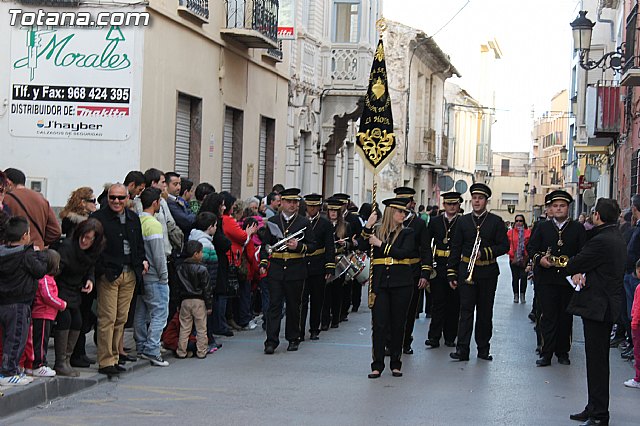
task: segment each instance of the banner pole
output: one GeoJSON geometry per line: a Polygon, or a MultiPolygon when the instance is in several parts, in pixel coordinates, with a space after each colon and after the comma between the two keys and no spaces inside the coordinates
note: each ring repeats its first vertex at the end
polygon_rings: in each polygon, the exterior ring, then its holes
{"type": "MultiPolygon", "coordinates": [[[[368,305],[369,309],[372,309],[374,305],[376,296],[372,289],[373,273],[373,268],[374,267],[370,266],[369,271],[368,296],[368,305]]],[[[377,190],[376,173],[374,173],[373,176],[372,204],[372,213],[376,211],[377,207],[377,190]]],[[[369,258],[371,262],[374,257],[374,248],[371,244],[369,258]]]]}

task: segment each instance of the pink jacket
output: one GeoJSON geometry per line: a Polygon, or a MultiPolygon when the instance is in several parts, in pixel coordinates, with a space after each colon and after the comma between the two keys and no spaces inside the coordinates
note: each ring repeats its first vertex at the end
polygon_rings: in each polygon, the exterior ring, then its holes
{"type": "Polygon", "coordinates": [[[635,290],[632,308],[631,315],[632,316],[631,325],[633,329],[640,329],[640,285],[637,285],[635,290]]]}
{"type": "Polygon", "coordinates": [[[49,275],[45,275],[42,279],[39,280],[38,287],[32,310],[32,318],[40,319],[55,320],[58,312],[67,308],[67,302],[58,297],[58,289],[55,281],[53,277],[49,275]]]}

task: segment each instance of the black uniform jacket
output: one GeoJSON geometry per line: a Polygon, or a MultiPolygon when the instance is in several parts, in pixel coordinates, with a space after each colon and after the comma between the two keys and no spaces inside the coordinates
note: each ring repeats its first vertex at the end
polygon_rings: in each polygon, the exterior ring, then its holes
{"type": "Polygon", "coordinates": [[[558,229],[553,219],[541,222],[536,227],[530,238],[527,250],[534,266],[534,274],[536,285],[540,284],[547,285],[560,285],[565,286],[570,285],[565,278],[568,274],[565,268],[551,267],[553,268],[545,268],[540,266],[540,260],[546,253],[549,247],[551,248],[551,254],[555,256],[565,255],[570,258],[576,255],[581,249],[586,241],[586,232],[583,226],[578,221],[568,220],[563,227],[562,232],[562,237],[563,245],[558,247],[559,236],[558,229]]]}
{"type": "Polygon", "coordinates": [[[104,208],[93,213],[91,217],[99,220],[103,226],[104,230],[104,236],[106,240],[106,247],[102,253],[95,267],[95,275],[97,280],[104,275],[107,280],[111,282],[115,281],[122,273],[125,264],[130,266],[135,273],[138,284],[142,282],[143,268],[143,262],[145,259],[145,253],[140,220],[137,214],[125,207],[124,212],[126,216],[125,224],[122,225],[117,214],[109,208],[104,208]],[[128,239],[130,250],[130,256],[124,256],[124,239],[128,239]]]}
{"type": "Polygon", "coordinates": [[[447,267],[447,275],[449,280],[465,280],[468,276],[467,269],[470,257],[476,238],[476,221],[480,228],[480,235],[481,241],[478,259],[475,264],[473,275],[473,279],[487,279],[496,278],[500,273],[496,258],[508,252],[509,245],[506,228],[503,220],[498,216],[487,211],[478,218],[473,218],[473,212],[459,217],[451,245],[451,249],[447,267]]]}
{"type": "Polygon", "coordinates": [[[307,252],[306,256],[308,271],[308,275],[316,275],[333,274],[335,269],[335,255],[334,228],[330,221],[318,213],[316,218],[310,221],[311,227],[317,243],[315,252],[307,252]]]}
{"type": "Polygon", "coordinates": [[[614,322],[620,313],[623,295],[623,282],[626,254],[626,247],[623,239],[615,224],[607,224],[595,227],[593,236],[576,256],[570,259],[566,268],[567,275],[586,273],[586,286],[574,294],[567,309],[568,312],[591,320],[599,321],[614,322]]]}
{"type": "MultiPolygon", "coordinates": [[[[415,238],[413,228],[402,228],[397,238],[393,244],[388,244],[385,242],[379,247],[374,247],[373,252],[373,261],[378,260],[386,260],[387,264],[373,265],[373,284],[372,289],[374,293],[383,288],[410,286],[414,285],[412,266],[408,261],[414,254],[415,246],[415,238]],[[397,264],[396,261],[403,261],[403,264],[397,264]]],[[[368,239],[373,232],[372,230],[365,227],[358,238],[358,247],[362,250],[369,252],[370,246],[368,239]]],[[[388,240],[393,241],[393,233],[388,240]]]]}
{"type": "Polygon", "coordinates": [[[268,267],[268,278],[274,280],[294,281],[299,280],[303,280],[307,278],[307,262],[305,258],[305,254],[314,252],[317,247],[314,233],[309,220],[297,214],[288,223],[281,213],[270,218],[269,221],[277,225],[285,238],[290,235],[306,227],[304,234],[304,238],[299,242],[297,247],[294,251],[287,249],[280,251],[275,251],[269,256],[266,250],[266,246],[275,244],[279,239],[270,233],[267,226],[266,239],[261,246],[260,255],[261,260],[260,266],[268,267]]]}
{"type": "MultiPolygon", "coordinates": [[[[433,261],[436,264],[435,269],[439,278],[445,278],[447,274],[447,264],[450,253],[451,242],[455,233],[458,221],[461,215],[456,215],[450,222],[445,218],[445,214],[442,214],[430,219],[428,227],[430,238],[433,238],[435,246],[435,256],[432,251],[433,261]],[[447,238],[447,242],[445,243],[445,238],[447,238]],[[447,234],[447,229],[449,230],[447,234]]],[[[429,245],[431,251],[431,241],[429,245]]]]}
{"type": "Polygon", "coordinates": [[[415,245],[412,260],[414,262],[412,266],[414,278],[416,277],[428,279],[432,268],[433,261],[431,247],[430,245],[431,239],[430,233],[424,221],[417,216],[415,212],[411,212],[411,215],[405,221],[403,226],[414,229],[415,245]]]}

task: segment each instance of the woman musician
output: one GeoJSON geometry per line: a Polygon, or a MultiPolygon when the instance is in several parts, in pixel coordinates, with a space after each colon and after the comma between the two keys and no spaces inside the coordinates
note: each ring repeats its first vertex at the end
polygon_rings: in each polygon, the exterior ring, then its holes
{"type": "Polygon", "coordinates": [[[373,245],[373,256],[370,264],[373,270],[372,290],[375,295],[375,301],[372,311],[372,354],[371,373],[367,376],[372,379],[379,378],[384,368],[385,347],[388,336],[390,340],[389,348],[391,353],[390,366],[393,377],[401,377],[401,359],[405,321],[413,290],[412,267],[409,259],[412,257],[415,244],[413,229],[404,227],[405,216],[408,212],[406,199],[395,198],[382,201],[386,208],[380,224],[374,232],[374,228],[378,218],[375,212],[371,214],[358,240],[359,249],[367,250],[373,245]]]}
{"type": "MultiPolygon", "coordinates": [[[[338,328],[341,318],[341,310],[343,298],[343,287],[345,278],[344,275],[326,284],[322,314],[322,321],[321,330],[325,331],[330,328],[338,328]]],[[[350,225],[345,221],[341,211],[343,204],[341,200],[333,198],[327,199],[328,217],[333,226],[334,232],[334,239],[336,242],[336,264],[339,257],[346,254],[352,247],[352,243],[349,237],[351,236],[350,225]]]]}

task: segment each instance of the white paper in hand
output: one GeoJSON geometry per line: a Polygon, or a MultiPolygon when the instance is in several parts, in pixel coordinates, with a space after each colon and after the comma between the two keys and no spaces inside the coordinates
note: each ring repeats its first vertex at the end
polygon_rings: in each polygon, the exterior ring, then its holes
{"type": "MultiPolygon", "coordinates": [[[[566,276],[566,278],[567,280],[577,293],[578,292],[581,290],[581,287],[575,284],[574,283],[571,276],[566,276]]],[[[583,279],[585,276],[585,274],[582,274],[583,279]]]]}

